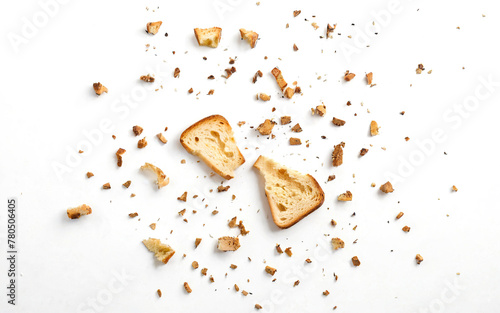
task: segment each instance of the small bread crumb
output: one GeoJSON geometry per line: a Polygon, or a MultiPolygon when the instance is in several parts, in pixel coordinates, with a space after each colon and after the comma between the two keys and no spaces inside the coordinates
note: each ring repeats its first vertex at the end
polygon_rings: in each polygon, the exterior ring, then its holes
{"type": "Polygon", "coordinates": [[[184,202],[185,202],[187,201],[187,191],[185,192],[179,197],[176,199],[184,202]]]}
{"type": "Polygon", "coordinates": [[[375,136],[379,134],[379,129],[378,125],[376,121],[371,121],[370,126],[370,132],[371,136],[375,136]]]}
{"type": "Polygon", "coordinates": [[[274,276],[274,274],[275,274],[277,270],[276,269],[269,266],[266,266],[265,269],[266,272],[272,276],[274,276]]]}
{"type": "Polygon", "coordinates": [[[99,82],[93,84],[93,88],[95,92],[97,95],[101,95],[103,93],[108,93],[108,89],[103,85],[99,82]]]}
{"type": "Polygon", "coordinates": [[[352,201],[353,196],[351,192],[350,191],[346,191],[346,192],[341,194],[341,195],[338,196],[338,201],[352,201]]]}
{"type": "Polygon", "coordinates": [[[367,73],[366,76],[367,83],[368,85],[372,85],[373,75],[373,73],[371,72],[369,73],[367,73]]]}
{"type": "Polygon", "coordinates": [[[260,93],[259,96],[259,98],[263,101],[268,101],[272,98],[270,96],[264,93],[260,93]]]}
{"type": "Polygon", "coordinates": [[[157,292],[158,297],[162,298],[160,297],[162,297],[162,293],[160,289],[158,289],[157,292]]]}
{"type": "Polygon", "coordinates": [[[285,253],[290,257],[292,256],[292,252],[291,247],[289,247],[285,249],[285,253]]]}
{"type": "Polygon", "coordinates": [[[123,161],[122,156],[126,151],[125,149],[119,148],[117,152],[116,151],[117,162],[117,166],[120,167],[122,166],[123,161]]]}
{"type": "Polygon", "coordinates": [[[409,226],[405,226],[401,229],[405,232],[409,232],[410,231],[410,227],[409,226]]]}
{"type": "Polygon", "coordinates": [[[404,214],[403,212],[399,212],[397,216],[396,215],[396,219],[400,219],[404,214]]]}
{"type": "Polygon", "coordinates": [[[110,183],[106,183],[101,187],[106,190],[108,189],[111,189],[111,187],[110,183]]]}
{"type": "Polygon", "coordinates": [[[197,248],[198,247],[202,240],[202,238],[196,238],[195,241],[195,248],[197,248]]]}
{"type": "Polygon", "coordinates": [[[221,251],[234,251],[238,250],[240,246],[239,239],[238,237],[233,237],[225,236],[219,238],[217,248],[221,251]]]}
{"type": "Polygon", "coordinates": [[[155,173],[157,177],[156,185],[158,186],[158,190],[159,189],[169,184],[169,178],[166,177],[166,176],[161,169],[151,164],[146,162],[145,165],[141,166],[141,170],[149,170],[155,173]]]}
{"type": "Polygon", "coordinates": [[[458,190],[458,189],[454,184],[452,187],[452,191],[457,192],[458,190]]]}
{"type": "Polygon", "coordinates": [[[158,139],[164,144],[168,143],[167,142],[167,140],[162,133],[158,133],[157,136],[158,139]]]}
{"type": "Polygon", "coordinates": [[[86,178],[90,178],[94,176],[95,175],[91,172],[87,172],[86,176],[88,177],[86,178]]]}
{"type": "Polygon", "coordinates": [[[81,216],[88,215],[92,213],[92,210],[89,205],[83,204],[79,206],[74,208],[67,209],[67,214],[70,219],[77,219],[81,217],[81,216]]]}
{"type": "Polygon", "coordinates": [[[301,144],[301,140],[302,139],[298,138],[291,137],[289,140],[290,145],[301,145],[302,143],[301,144]]]}
{"type": "Polygon", "coordinates": [[[361,263],[358,258],[359,257],[356,256],[352,257],[352,264],[355,266],[359,266],[361,263]]]}
{"type": "Polygon", "coordinates": [[[392,193],[394,190],[392,185],[389,181],[384,184],[380,186],[380,190],[385,193],[392,193]]]}
{"type": "Polygon", "coordinates": [[[187,293],[191,293],[192,291],[192,290],[187,282],[184,282],[184,287],[187,293]]]}
{"type": "Polygon", "coordinates": [[[261,135],[270,135],[275,124],[268,119],[267,119],[263,122],[265,123],[260,124],[257,129],[261,135]]]}
{"type": "Polygon", "coordinates": [[[292,127],[291,130],[294,132],[298,133],[303,131],[303,130],[298,122],[297,124],[292,127]]]}
{"type": "Polygon", "coordinates": [[[324,116],[326,113],[326,106],[324,105],[318,105],[315,110],[315,113],[321,116],[324,116]]]}
{"type": "Polygon", "coordinates": [[[152,83],[155,81],[155,78],[151,76],[149,75],[151,74],[146,74],[148,75],[144,75],[140,77],[140,81],[141,80],[145,82],[152,83]]]}
{"type": "Polygon", "coordinates": [[[143,128],[139,126],[133,126],[133,130],[132,128],[134,134],[136,135],[134,136],[138,136],[143,132],[143,128]]]}
{"type": "Polygon", "coordinates": [[[350,71],[346,71],[346,73],[344,75],[344,80],[347,81],[351,81],[355,76],[355,74],[353,73],[348,72],[350,71]]]}
{"type": "Polygon", "coordinates": [[[159,29],[162,24],[162,21],[157,21],[159,22],[151,22],[147,23],[147,33],[154,35],[158,33],[159,29]]]}
{"type": "Polygon", "coordinates": [[[281,120],[281,125],[285,125],[291,123],[291,117],[289,116],[282,116],[280,120],[281,120]]]}
{"type": "Polygon", "coordinates": [[[146,140],[146,137],[143,137],[145,138],[139,140],[137,144],[137,147],[140,149],[145,148],[148,144],[146,140]]]}
{"type": "Polygon", "coordinates": [[[346,122],[345,121],[334,117],[332,120],[332,123],[337,126],[344,126],[346,122]]]}
{"type": "Polygon", "coordinates": [[[255,304],[255,308],[260,310],[260,309],[264,308],[259,304],[255,304]]]}
{"type": "Polygon", "coordinates": [[[339,238],[332,238],[332,243],[334,250],[337,250],[341,248],[344,248],[345,244],[344,241],[339,238]]]}
{"type": "Polygon", "coordinates": [[[199,265],[197,261],[193,261],[192,263],[192,267],[195,269],[196,269],[200,266],[199,265]]]}
{"type": "Polygon", "coordinates": [[[342,142],[339,144],[334,146],[334,150],[332,154],[332,163],[334,167],[338,167],[338,166],[342,165],[343,161],[343,148],[345,147],[345,143],[343,142],[342,142]]]}
{"type": "Polygon", "coordinates": [[[420,254],[416,254],[416,259],[415,257],[417,264],[419,264],[424,260],[422,256],[420,254]]]}

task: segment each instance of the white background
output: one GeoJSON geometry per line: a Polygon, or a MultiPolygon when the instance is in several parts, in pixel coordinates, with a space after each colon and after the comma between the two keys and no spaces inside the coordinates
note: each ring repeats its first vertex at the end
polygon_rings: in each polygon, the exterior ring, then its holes
{"type": "Polygon", "coordinates": [[[0,6],[1,39],[0,116],[1,134],[0,157],[1,231],[0,312],[253,312],[256,302],[264,306],[264,312],[326,312],[337,306],[337,312],[496,312],[500,309],[498,173],[499,55],[500,5],[495,1],[302,1],[226,1],[70,1],[58,3],[47,19],[40,1],[4,1],[0,6]],[[314,175],[326,193],[325,205],[291,228],[283,231],[273,224],[260,177],[251,165],[261,153],[290,167],[314,175]],[[201,118],[216,113],[226,116],[247,162],[237,170],[228,193],[209,192],[224,181],[183,149],[178,140],[182,131],[201,118]],[[18,234],[18,301],[15,308],[6,305],[6,199],[11,196],[19,197],[18,234]],[[242,246],[236,253],[216,251],[217,237],[239,234],[226,223],[236,215],[251,232],[240,239],[242,246]],[[177,251],[167,266],[157,262],[140,241],[149,237],[159,238],[177,251]],[[192,28],[221,26],[223,39],[217,49],[197,46],[192,28]],[[270,72],[277,65],[290,85],[296,80],[304,93],[284,100],[270,72]],[[292,125],[274,127],[275,139],[259,136],[254,128],[268,118],[278,120],[281,115],[292,115],[292,125]],[[171,178],[169,186],[156,191],[153,176],[139,172],[139,167],[145,162],[156,164],[171,178]],[[93,214],[74,221],[67,218],[65,209],[84,203],[92,206],[93,214]],[[259,32],[260,40],[254,50],[238,38],[241,27],[259,32]],[[345,141],[344,165],[333,169],[330,159],[334,144],[345,141]],[[130,128],[140,124],[150,145],[140,151],[130,128]],[[164,21],[156,37],[144,33],[146,22],[164,21]],[[221,77],[231,57],[237,57],[235,74],[227,80],[221,77]],[[326,117],[311,116],[310,108],[323,103],[328,107],[326,117]],[[96,97],[91,84],[99,81],[109,88],[109,93],[96,97]],[[342,237],[347,247],[334,252],[329,242],[332,237],[342,237]],[[351,203],[339,203],[335,197],[349,189],[355,196],[351,203]],[[387,179],[392,181],[396,192],[386,195],[377,190],[387,179]],[[380,136],[370,137],[368,131],[371,119],[380,123],[380,136]],[[323,39],[327,23],[338,24],[333,39],[323,39]],[[116,167],[115,151],[125,147],[124,167],[116,167]],[[276,254],[275,244],[292,248],[293,257],[276,254]],[[137,78],[148,73],[158,78],[152,87],[137,78]],[[154,136],[168,126],[166,146],[154,136]],[[258,91],[273,96],[270,102],[255,101],[258,91]],[[367,87],[364,74],[373,71],[375,87],[367,87]],[[358,75],[349,83],[341,79],[346,69],[358,75]],[[331,120],[334,116],[346,120],[345,127],[333,127],[331,120]],[[274,278],[263,272],[266,264],[279,269],[274,278]],[[302,138],[302,146],[288,146],[289,136],[302,138]],[[298,135],[289,130],[298,121],[304,130],[298,135]],[[98,141],[82,147],[90,131],[98,141]],[[251,79],[258,69],[265,74],[253,85],[251,79]],[[234,284],[251,293],[246,297],[232,289],[234,284]],[[113,131],[101,132],[100,123],[110,123],[113,131]],[[415,69],[420,62],[426,67],[424,73],[416,76],[415,69]],[[362,265],[353,268],[350,257],[357,255],[362,265]],[[187,295],[182,286],[186,280],[194,291],[187,295]],[[176,200],[185,191],[189,191],[187,203],[176,200]],[[370,148],[368,155],[358,158],[360,148],[370,148]],[[425,260],[418,266],[414,259],[418,252],[425,260]],[[489,91],[481,81],[497,82],[489,91]],[[176,66],[182,70],[179,79],[172,76],[176,66]],[[129,190],[120,186],[126,180],[133,180],[129,190]],[[127,217],[130,212],[138,212],[140,220],[127,217]],[[195,271],[190,266],[195,259],[201,266],[195,271]],[[208,277],[199,274],[202,267],[208,268],[208,277]],[[441,133],[439,143],[432,139],[435,132],[441,133]],[[399,211],[406,213],[401,220],[394,220],[399,211]],[[195,251],[194,239],[204,238],[195,251]],[[292,14],[297,8],[303,11],[296,19],[292,14]],[[400,230],[405,225],[412,227],[408,234],[400,230]],[[330,174],[336,174],[336,180],[326,183],[330,174]],[[85,172],[92,171],[96,176],[86,179],[85,172]],[[329,222],[332,218],[339,223],[334,229],[329,222]],[[108,181],[112,190],[100,189],[108,181]],[[25,28],[36,18],[34,29],[25,28]],[[176,213],[186,207],[184,218],[176,213]],[[134,106],[124,103],[129,96],[134,106]],[[156,231],[148,228],[155,221],[156,231]]]}

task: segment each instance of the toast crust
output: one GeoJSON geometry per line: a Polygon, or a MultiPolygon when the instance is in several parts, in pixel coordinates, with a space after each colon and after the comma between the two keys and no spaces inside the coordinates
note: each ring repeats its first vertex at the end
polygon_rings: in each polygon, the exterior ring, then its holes
{"type": "MultiPolygon", "coordinates": [[[[292,220],[288,222],[284,222],[280,221],[276,213],[274,212],[279,212],[279,209],[266,189],[265,191],[266,197],[268,201],[270,207],[273,220],[275,224],[279,227],[283,229],[289,228],[297,223],[305,217],[320,207],[321,207],[325,200],[325,196],[324,192],[319,184],[314,177],[309,174],[305,174],[310,178],[314,185],[320,192],[320,198],[315,204],[312,208],[302,213],[292,220]]],[[[259,169],[258,163],[260,163],[263,156],[259,156],[259,157],[256,161],[253,166],[258,169],[259,169]]]]}
{"type": "MultiPolygon", "coordinates": [[[[232,129],[229,123],[223,116],[219,115],[211,115],[195,123],[189,127],[182,133],[180,137],[180,141],[183,147],[191,154],[199,157],[215,172],[222,177],[229,180],[235,177],[231,174],[227,174],[223,172],[201,154],[194,150],[185,143],[186,138],[190,132],[195,130],[202,125],[206,123],[215,122],[224,123],[232,132],[232,129]]],[[[245,163],[245,159],[238,147],[236,145],[236,148],[238,155],[237,157],[239,161],[238,163],[238,167],[245,163]]]]}

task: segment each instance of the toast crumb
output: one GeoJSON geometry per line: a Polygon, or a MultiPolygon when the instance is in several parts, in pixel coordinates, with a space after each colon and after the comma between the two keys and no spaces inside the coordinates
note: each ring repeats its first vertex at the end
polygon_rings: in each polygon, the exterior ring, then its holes
{"type": "Polygon", "coordinates": [[[133,129],[133,133],[136,135],[134,136],[138,136],[142,134],[143,130],[143,128],[139,126],[133,126],[132,131],[133,129]]]}
{"type": "Polygon", "coordinates": [[[339,238],[332,238],[332,243],[334,250],[338,250],[339,249],[344,248],[345,244],[344,241],[339,238]]]}
{"type": "Polygon", "coordinates": [[[111,189],[111,187],[110,183],[106,183],[101,187],[106,190],[108,189],[111,189]]]}
{"type": "Polygon", "coordinates": [[[176,199],[184,202],[188,201],[187,200],[187,191],[185,192],[180,196],[176,199]]]}
{"type": "Polygon", "coordinates": [[[307,263],[312,263],[312,260],[309,258],[308,258],[304,261],[307,263]]]}
{"type": "Polygon", "coordinates": [[[229,221],[228,226],[231,228],[233,228],[237,226],[237,218],[236,216],[234,217],[229,221]]]}
{"type": "Polygon", "coordinates": [[[421,74],[425,69],[423,65],[424,64],[418,64],[416,71],[416,74],[421,74]]]}
{"type": "Polygon", "coordinates": [[[333,32],[335,31],[337,24],[334,24],[332,27],[328,22],[326,30],[326,39],[332,38],[333,32]]]}
{"type": "Polygon", "coordinates": [[[259,36],[258,33],[257,33],[253,31],[248,31],[243,28],[242,28],[238,31],[240,31],[241,38],[245,40],[249,43],[251,48],[253,49],[255,46],[259,36]]]}
{"type": "Polygon", "coordinates": [[[160,261],[166,264],[169,260],[175,253],[175,251],[168,245],[164,244],[158,239],[153,238],[149,238],[142,241],[143,243],[149,251],[153,252],[155,257],[160,261]]]}
{"type": "Polygon", "coordinates": [[[357,265],[358,267],[361,263],[358,258],[359,257],[355,256],[353,257],[352,258],[352,264],[357,267],[357,265]]]}
{"type": "Polygon", "coordinates": [[[226,187],[222,186],[218,186],[217,189],[218,192],[224,192],[229,191],[227,190],[231,187],[229,186],[224,186],[226,187]]]}
{"type": "Polygon", "coordinates": [[[205,276],[207,275],[208,268],[207,270],[207,268],[203,268],[201,271],[201,274],[205,276]]]}
{"type": "Polygon", "coordinates": [[[157,292],[158,297],[161,298],[162,297],[162,293],[160,289],[158,289],[157,292]]]}
{"type": "Polygon", "coordinates": [[[350,191],[346,191],[346,192],[341,194],[341,195],[338,196],[338,201],[352,201],[353,196],[351,192],[350,191]]]}
{"type": "Polygon", "coordinates": [[[159,29],[162,24],[162,21],[157,21],[159,22],[151,22],[147,23],[147,33],[154,35],[158,33],[159,29]]]}
{"type": "Polygon", "coordinates": [[[138,213],[136,212],[134,213],[130,213],[128,214],[130,218],[133,218],[138,216],[138,213]]]}
{"type": "Polygon", "coordinates": [[[397,216],[396,215],[396,219],[400,219],[404,214],[403,212],[399,212],[397,216]]]}
{"type": "Polygon", "coordinates": [[[144,75],[140,77],[140,81],[141,80],[145,82],[152,83],[155,81],[155,78],[151,76],[149,75],[151,74],[146,74],[148,75],[144,75]]]}
{"type": "Polygon", "coordinates": [[[300,284],[300,280],[296,280],[298,281],[295,281],[293,287],[298,286],[300,284]]]}
{"type": "Polygon", "coordinates": [[[360,150],[360,156],[362,156],[366,155],[367,152],[368,154],[369,149],[363,148],[360,150]]]}
{"type": "Polygon", "coordinates": [[[282,75],[282,73],[279,69],[275,67],[271,72],[272,74],[275,78],[282,92],[283,92],[288,84],[287,84],[282,75]]]}
{"type": "Polygon", "coordinates": [[[353,73],[348,72],[350,71],[346,71],[344,75],[344,80],[347,81],[351,81],[355,76],[355,74],[353,73]]]}
{"type": "Polygon", "coordinates": [[[458,189],[454,184],[452,187],[452,191],[457,192],[458,190],[458,189]]]}
{"type": "Polygon", "coordinates": [[[331,225],[335,227],[337,224],[337,222],[336,221],[332,219],[331,221],[331,225]]]}
{"type": "Polygon", "coordinates": [[[297,10],[293,11],[293,16],[296,17],[301,13],[301,10],[297,10]]]}
{"type": "Polygon", "coordinates": [[[291,257],[293,253],[292,252],[291,247],[289,247],[285,249],[285,253],[290,257],[291,257]]]}
{"type": "Polygon", "coordinates": [[[88,177],[86,178],[90,178],[94,176],[95,175],[91,172],[87,172],[86,176],[88,177]]]}
{"type": "Polygon", "coordinates": [[[74,208],[67,209],[67,214],[70,219],[78,219],[82,216],[91,214],[92,212],[92,210],[89,205],[83,204],[79,206],[74,208]]]}
{"type": "Polygon", "coordinates": [[[255,304],[255,308],[260,310],[260,309],[264,308],[259,304],[255,304]]]}
{"type": "Polygon", "coordinates": [[[266,272],[272,276],[274,276],[274,274],[275,274],[277,270],[276,269],[269,266],[266,266],[265,269],[266,272]]]}
{"type": "Polygon", "coordinates": [[[324,296],[328,296],[330,294],[328,290],[325,290],[323,293],[324,296]]]}
{"type": "Polygon", "coordinates": [[[232,269],[236,269],[237,267],[237,265],[233,264],[231,264],[230,267],[232,269]]]}
{"type": "Polygon", "coordinates": [[[221,251],[234,251],[238,250],[240,246],[239,239],[238,237],[233,237],[225,236],[219,238],[217,248],[221,251]]]}
{"type": "Polygon", "coordinates": [[[245,297],[246,296],[249,294],[247,291],[243,290],[242,293],[245,297]]]}
{"type": "Polygon", "coordinates": [[[156,228],[156,223],[153,223],[149,225],[152,230],[155,230],[156,228]]]}
{"type": "Polygon", "coordinates": [[[301,144],[301,140],[302,139],[298,138],[291,137],[289,140],[290,145],[301,145],[302,143],[301,144]]]}
{"type": "Polygon", "coordinates": [[[303,131],[303,130],[298,122],[297,124],[292,127],[291,130],[294,132],[298,133],[303,131]]]}
{"type": "Polygon", "coordinates": [[[143,137],[145,138],[139,140],[137,144],[137,147],[140,149],[145,148],[148,144],[146,140],[146,137],[143,137]]]}
{"type": "Polygon", "coordinates": [[[276,249],[279,254],[282,254],[283,252],[283,251],[278,243],[277,245],[276,243],[276,249]]]}
{"type": "Polygon", "coordinates": [[[239,292],[240,289],[239,288],[237,284],[235,284],[234,287],[235,291],[238,292],[239,292]]]}
{"type": "Polygon", "coordinates": [[[125,149],[119,148],[117,152],[116,151],[117,162],[117,166],[120,167],[121,167],[123,162],[122,157],[122,156],[126,151],[125,149]]]}
{"type": "Polygon", "coordinates": [[[372,85],[373,75],[373,73],[371,72],[369,73],[367,73],[366,76],[367,83],[368,85],[372,85]]]}
{"type": "Polygon", "coordinates": [[[416,254],[416,257],[415,257],[417,264],[419,264],[424,260],[422,256],[420,254],[416,254]]]}
{"type": "Polygon", "coordinates": [[[202,240],[202,238],[196,238],[195,241],[195,248],[197,248],[198,247],[202,240]]]}
{"type": "Polygon", "coordinates": [[[334,175],[329,175],[329,176],[327,180],[328,182],[332,181],[337,177],[334,175]]]}
{"type": "Polygon", "coordinates": [[[345,125],[346,122],[345,121],[334,117],[332,121],[333,124],[337,126],[341,126],[345,125]]]}
{"type": "Polygon", "coordinates": [[[208,28],[204,29],[196,28],[194,30],[195,36],[200,47],[201,46],[205,46],[213,48],[217,48],[219,43],[221,39],[221,33],[222,29],[218,27],[211,27],[213,28],[208,28]]]}
{"type": "Polygon", "coordinates": [[[410,227],[409,226],[405,226],[401,229],[405,232],[409,232],[410,231],[410,227]]]}
{"type": "Polygon", "coordinates": [[[103,93],[108,93],[108,88],[107,88],[99,82],[93,84],[93,88],[95,92],[97,95],[101,95],[103,93]]]}
{"type": "Polygon", "coordinates": [[[291,123],[291,117],[289,116],[282,116],[280,120],[281,120],[281,125],[285,125],[291,123]]]}
{"type": "Polygon", "coordinates": [[[184,282],[184,287],[187,293],[191,293],[192,291],[192,290],[187,282],[184,282]]]}
{"type": "Polygon", "coordinates": [[[285,97],[289,99],[291,99],[293,96],[295,92],[295,89],[288,87],[287,87],[284,93],[285,97]]]}
{"type": "Polygon", "coordinates": [[[164,144],[168,143],[167,142],[167,140],[162,133],[159,133],[156,135],[159,140],[164,144]]]}
{"type": "Polygon", "coordinates": [[[380,190],[385,193],[392,193],[394,190],[392,185],[389,181],[384,184],[380,186],[380,190]]]}
{"type": "Polygon", "coordinates": [[[293,49],[294,51],[298,51],[299,50],[297,46],[295,45],[297,44],[293,44],[293,49]]]}
{"type": "Polygon", "coordinates": [[[193,261],[192,264],[193,269],[197,269],[199,266],[198,262],[197,261],[193,261]]]}
{"type": "Polygon", "coordinates": [[[315,113],[321,116],[324,116],[326,113],[326,106],[324,105],[318,105],[315,110],[315,113]]]}
{"type": "Polygon", "coordinates": [[[315,22],[311,23],[311,24],[316,31],[319,27],[316,22],[315,22]]]}
{"type": "Polygon", "coordinates": [[[169,184],[169,180],[166,176],[161,169],[151,164],[146,162],[140,169],[143,170],[149,170],[155,173],[157,177],[157,181],[155,182],[159,189],[169,184]]]}
{"type": "Polygon", "coordinates": [[[334,150],[332,154],[332,163],[334,167],[337,167],[343,164],[343,148],[345,147],[345,143],[343,142],[342,142],[339,144],[334,146],[334,150]]]}
{"type": "Polygon", "coordinates": [[[272,120],[266,119],[263,123],[258,126],[257,129],[261,135],[270,135],[274,126],[274,123],[270,121],[272,120]]]}
{"type": "Polygon", "coordinates": [[[260,93],[259,96],[259,98],[263,101],[268,101],[272,98],[270,96],[264,93],[260,93]]]}
{"type": "Polygon", "coordinates": [[[379,134],[379,129],[378,125],[376,121],[371,121],[370,126],[370,132],[371,136],[375,136],[379,134]]]}
{"type": "Polygon", "coordinates": [[[129,180],[122,184],[122,186],[124,186],[125,188],[129,188],[131,184],[131,181],[129,180]]]}

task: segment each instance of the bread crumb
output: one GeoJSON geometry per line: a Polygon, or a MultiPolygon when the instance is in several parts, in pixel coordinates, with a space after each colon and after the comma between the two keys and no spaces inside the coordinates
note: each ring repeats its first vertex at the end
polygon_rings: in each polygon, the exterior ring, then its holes
{"type": "Polygon", "coordinates": [[[332,163],[334,167],[337,167],[343,164],[343,148],[345,147],[345,143],[343,142],[342,142],[339,144],[334,146],[334,150],[332,154],[332,163]]]}
{"type": "Polygon", "coordinates": [[[327,296],[331,293],[327,290],[323,291],[323,296],[327,296]]]}
{"type": "Polygon", "coordinates": [[[350,71],[346,71],[344,75],[344,80],[347,81],[351,81],[355,76],[355,74],[353,73],[348,72],[350,71]]]}
{"type": "Polygon", "coordinates": [[[281,125],[285,125],[291,123],[291,117],[289,116],[282,116],[281,119],[281,125]]]}
{"type": "Polygon", "coordinates": [[[321,116],[324,116],[326,113],[326,106],[324,105],[318,105],[315,110],[315,113],[321,116]]]}
{"type": "Polygon", "coordinates": [[[331,38],[332,38],[332,35],[335,30],[337,24],[334,24],[332,27],[328,22],[326,30],[326,39],[331,38]]]}
{"type": "Polygon", "coordinates": [[[187,191],[185,192],[179,197],[176,199],[184,202],[185,202],[187,201],[187,191]]]}
{"type": "Polygon", "coordinates": [[[458,189],[454,184],[452,187],[452,191],[457,192],[458,190],[458,189]]]}
{"type": "Polygon", "coordinates": [[[291,247],[289,247],[285,249],[285,253],[290,257],[292,256],[292,252],[291,247]]]}
{"type": "Polygon", "coordinates": [[[336,221],[332,219],[331,221],[331,225],[334,226],[338,225],[337,224],[337,222],[336,221]]]}
{"type": "Polygon", "coordinates": [[[159,22],[151,22],[147,23],[147,33],[154,35],[158,33],[159,29],[162,24],[162,21],[157,21],[159,22]]]}
{"type": "Polygon", "coordinates": [[[162,133],[159,133],[156,135],[159,140],[164,144],[168,143],[167,142],[167,140],[162,133]]]}
{"type": "Polygon", "coordinates": [[[255,304],[255,308],[258,309],[262,309],[263,307],[259,304],[255,304]]]}
{"type": "Polygon", "coordinates": [[[334,117],[332,120],[332,123],[337,126],[341,126],[345,125],[346,122],[345,121],[334,117]]]}
{"type": "Polygon", "coordinates": [[[111,189],[110,183],[106,183],[101,187],[106,190],[107,189],[111,189]]]}
{"type": "Polygon", "coordinates": [[[385,193],[392,193],[394,190],[392,185],[389,181],[384,184],[380,186],[380,190],[385,193]]]}
{"type": "Polygon", "coordinates": [[[248,294],[248,292],[244,290],[243,289],[242,294],[245,296],[249,295],[248,294]]]}
{"type": "Polygon", "coordinates": [[[208,268],[207,270],[207,268],[203,268],[201,271],[201,274],[205,276],[207,275],[208,268]]]}
{"type": "Polygon", "coordinates": [[[296,17],[301,13],[301,10],[297,10],[293,11],[293,16],[296,17]]]}
{"type": "Polygon", "coordinates": [[[130,213],[128,214],[130,218],[133,218],[138,216],[138,213],[136,212],[134,213],[130,213]]]}
{"type": "Polygon", "coordinates": [[[378,125],[376,121],[371,121],[370,126],[370,132],[371,136],[374,136],[379,134],[379,129],[378,125]]]}
{"type": "Polygon", "coordinates": [[[146,137],[143,137],[145,138],[139,140],[137,144],[137,147],[140,149],[145,148],[148,144],[146,140],[146,137]]]}
{"type": "Polygon", "coordinates": [[[266,272],[272,276],[274,276],[274,274],[275,274],[277,270],[276,269],[269,266],[266,266],[265,269],[266,272]]]}
{"type": "Polygon", "coordinates": [[[369,85],[372,85],[373,75],[373,73],[371,72],[367,74],[366,75],[367,84],[369,85]]]}
{"type": "Polygon", "coordinates": [[[259,97],[262,101],[268,101],[272,98],[268,95],[263,93],[261,93],[260,92],[259,97]]]}
{"type": "Polygon", "coordinates": [[[301,127],[299,123],[298,123],[290,129],[292,130],[292,131],[297,133],[302,132],[303,129],[301,127]]]}
{"type": "Polygon", "coordinates": [[[202,238],[196,238],[195,241],[195,248],[197,248],[198,247],[202,240],[202,238]]]}
{"type": "Polygon", "coordinates": [[[146,162],[140,169],[143,170],[149,170],[155,173],[157,177],[157,181],[155,182],[159,189],[169,184],[169,180],[166,176],[161,169],[151,164],[146,162]]]}
{"type": "Polygon", "coordinates": [[[289,140],[290,145],[301,145],[302,143],[301,144],[301,140],[302,139],[298,138],[291,137],[289,140]]]}
{"type": "Polygon", "coordinates": [[[312,263],[312,260],[309,258],[308,258],[304,261],[307,263],[312,263]]]}
{"type": "Polygon", "coordinates": [[[107,88],[99,82],[93,84],[93,88],[95,92],[97,95],[101,95],[103,93],[108,93],[108,88],[107,88]]]}
{"type": "Polygon", "coordinates": [[[237,265],[233,264],[231,264],[230,267],[232,269],[236,269],[237,267],[237,265]]]}
{"type": "Polygon", "coordinates": [[[233,237],[225,236],[219,238],[217,248],[221,251],[235,251],[240,248],[239,238],[237,237],[233,237]]]}
{"type": "Polygon", "coordinates": [[[144,75],[140,77],[140,81],[141,80],[145,82],[151,83],[155,81],[155,78],[151,76],[149,75],[151,74],[146,74],[148,75],[144,75]]]}
{"type": "Polygon", "coordinates": [[[222,186],[218,186],[217,191],[220,192],[224,192],[229,191],[227,190],[231,187],[229,186],[224,186],[226,187],[222,186]]]}
{"type": "Polygon", "coordinates": [[[285,89],[287,85],[287,84],[282,75],[281,71],[277,68],[275,67],[271,72],[272,74],[275,78],[278,84],[278,85],[282,91],[282,93],[285,89]]]}
{"type": "Polygon", "coordinates": [[[192,264],[193,269],[197,269],[199,266],[198,262],[197,261],[193,261],[192,264]]]}
{"type": "Polygon", "coordinates": [[[187,282],[184,282],[184,287],[187,293],[191,293],[192,291],[192,290],[187,282]]]}
{"type": "Polygon", "coordinates": [[[341,194],[341,195],[338,196],[338,201],[352,201],[352,197],[353,197],[352,193],[350,191],[346,191],[346,192],[341,194]]]}
{"type": "Polygon", "coordinates": [[[156,228],[156,223],[153,223],[149,225],[152,230],[155,230],[156,228]]]}
{"type": "Polygon", "coordinates": [[[201,46],[207,46],[213,48],[217,48],[221,38],[221,33],[222,29],[218,27],[214,27],[205,29],[195,28],[194,30],[195,36],[200,47],[201,46]]]}
{"type": "Polygon", "coordinates": [[[352,264],[355,266],[359,266],[361,264],[357,256],[353,256],[355,257],[352,257],[352,264]]]}
{"type": "Polygon", "coordinates": [[[239,288],[237,284],[235,284],[234,287],[237,292],[239,291],[239,288]]]}
{"type": "Polygon", "coordinates": [[[275,124],[268,119],[267,119],[263,122],[265,123],[260,124],[257,129],[261,135],[270,135],[275,124]]]}
{"type": "Polygon", "coordinates": [[[247,41],[252,49],[256,46],[256,42],[257,42],[259,36],[258,33],[257,33],[253,31],[248,31],[243,28],[242,28],[238,31],[240,31],[241,38],[247,41]]]}
{"type": "Polygon", "coordinates": [[[295,92],[295,90],[289,87],[287,87],[284,93],[286,98],[291,99],[293,96],[295,92]]]}
{"type": "Polygon", "coordinates": [[[139,126],[133,126],[132,131],[133,129],[133,134],[134,132],[135,136],[140,136],[138,135],[142,134],[143,130],[143,128],[139,126]]]}
{"type": "Polygon", "coordinates": [[[278,243],[277,245],[276,243],[276,249],[279,254],[282,254],[283,252],[283,251],[278,243]]]}
{"type": "Polygon", "coordinates": [[[415,257],[417,264],[419,264],[424,260],[422,256],[420,254],[416,254],[416,259],[415,257]]]}
{"type": "Polygon", "coordinates": [[[117,166],[120,167],[121,167],[123,162],[122,157],[122,156],[126,151],[125,149],[119,148],[117,152],[116,151],[117,162],[117,166]]]}
{"type": "Polygon", "coordinates": [[[295,280],[293,287],[297,286],[301,283],[300,282],[298,279],[296,282],[295,280]]]}
{"type": "Polygon", "coordinates": [[[87,172],[86,176],[88,177],[86,178],[90,178],[94,176],[95,175],[91,172],[87,172]]]}
{"type": "Polygon", "coordinates": [[[405,226],[401,229],[405,232],[409,232],[410,231],[410,227],[409,226],[405,226]]]}
{"type": "Polygon", "coordinates": [[[92,211],[91,207],[85,204],[83,204],[79,206],[74,208],[67,209],[67,214],[70,219],[78,219],[82,216],[91,214],[93,212],[92,211]]]}
{"type": "Polygon", "coordinates": [[[403,212],[399,212],[397,216],[396,215],[396,219],[400,219],[404,214],[403,212]]]}
{"type": "Polygon", "coordinates": [[[298,51],[299,50],[297,46],[295,45],[297,44],[293,44],[293,49],[294,51],[298,51]]]}
{"type": "Polygon", "coordinates": [[[158,297],[162,298],[160,297],[162,297],[162,293],[160,289],[158,289],[157,292],[158,297]]]}
{"type": "Polygon", "coordinates": [[[154,255],[157,259],[158,260],[165,264],[168,263],[169,259],[175,254],[175,251],[168,245],[164,244],[158,239],[153,238],[149,238],[142,241],[143,243],[149,251],[154,253],[154,255]]]}

